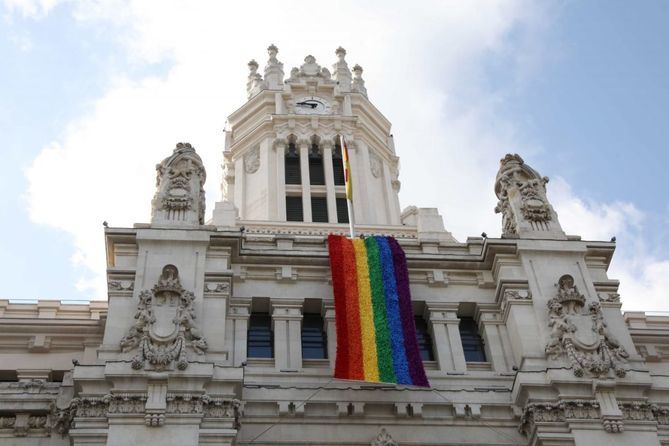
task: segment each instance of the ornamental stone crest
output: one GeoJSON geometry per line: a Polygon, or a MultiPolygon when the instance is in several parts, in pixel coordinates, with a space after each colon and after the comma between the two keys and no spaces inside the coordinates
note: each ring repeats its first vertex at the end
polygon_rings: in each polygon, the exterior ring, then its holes
{"type": "Polygon", "coordinates": [[[398,446],[398,444],[386,430],[385,428],[381,428],[377,436],[371,441],[371,446],[398,446]]]}
{"type": "Polygon", "coordinates": [[[596,377],[605,377],[612,370],[618,378],[627,375],[624,366],[629,355],[609,331],[603,316],[599,302],[591,302],[585,311],[586,299],[578,290],[574,283],[573,276],[565,275],[559,279],[557,296],[548,301],[549,314],[550,340],[545,350],[548,355],[555,360],[565,355],[571,364],[575,376],[582,377],[587,373],[596,377]]]}
{"type": "Polygon", "coordinates": [[[156,190],[152,203],[152,223],[175,225],[193,225],[204,224],[205,198],[204,185],[206,178],[206,174],[202,161],[190,143],[178,143],[172,155],[156,166],[157,175],[156,190]]]}
{"type": "Polygon", "coordinates": [[[539,238],[552,237],[565,238],[557,219],[557,215],[547,199],[546,192],[547,177],[543,177],[536,171],[524,163],[523,159],[517,154],[507,154],[500,162],[500,169],[496,177],[495,192],[499,200],[494,212],[502,214],[503,237],[517,237],[521,236],[539,238]]]}
{"type": "Polygon", "coordinates": [[[370,168],[372,174],[375,178],[379,178],[381,174],[382,168],[382,162],[378,155],[374,154],[376,153],[371,153],[369,158],[370,168]]]}
{"type": "Polygon", "coordinates": [[[244,164],[245,172],[251,174],[255,173],[259,169],[260,163],[260,154],[259,147],[254,147],[244,155],[244,164]]]}
{"type": "Polygon", "coordinates": [[[150,290],[144,290],[139,295],[139,303],[135,317],[136,321],[127,334],[120,342],[123,352],[139,349],[138,353],[132,360],[132,369],[141,369],[147,362],[157,370],[167,369],[175,362],[178,369],[183,370],[188,367],[187,352],[188,346],[200,356],[207,348],[207,343],[195,323],[195,315],[193,305],[195,295],[181,286],[177,268],[173,265],[166,265],[157,284],[150,290]]]}

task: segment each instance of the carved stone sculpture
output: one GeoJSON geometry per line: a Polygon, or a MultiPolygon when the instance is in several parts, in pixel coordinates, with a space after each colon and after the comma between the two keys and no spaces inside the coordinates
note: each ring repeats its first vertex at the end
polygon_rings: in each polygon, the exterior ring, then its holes
{"type": "Polygon", "coordinates": [[[550,340],[546,348],[546,353],[555,360],[565,355],[571,364],[575,376],[580,377],[585,376],[586,372],[596,377],[606,376],[612,369],[617,377],[623,377],[627,374],[624,365],[629,355],[608,330],[599,302],[591,302],[584,311],[586,300],[574,284],[574,279],[568,275],[564,275],[559,279],[557,296],[548,301],[549,314],[550,340]]]}
{"type": "Polygon", "coordinates": [[[338,87],[342,92],[346,92],[350,91],[352,78],[351,72],[346,61],[345,62],[346,51],[343,47],[338,47],[335,52],[338,59],[338,61],[332,66],[333,70],[333,78],[338,82],[338,87]]]}
{"type": "Polygon", "coordinates": [[[261,75],[257,72],[259,65],[255,60],[250,60],[247,65],[249,69],[249,73],[246,87],[248,99],[256,94],[264,88],[265,84],[261,75]]]}
{"type": "Polygon", "coordinates": [[[204,224],[205,200],[204,184],[206,180],[206,173],[202,161],[190,143],[178,143],[172,155],[156,166],[157,176],[156,192],[152,202],[152,222],[164,225],[192,226],[204,224]]]}
{"type": "Polygon", "coordinates": [[[365,82],[362,77],[363,69],[360,65],[356,64],[353,68],[354,77],[352,83],[352,88],[351,86],[352,91],[358,92],[367,97],[367,90],[365,86],[365,82]]]}
{"type": "Polygon", "coordinates": [[[384,427],[379,432],[377,436],[371,441],[371,446],[398,446],[398,444],[386,430],[384,427]]]}
{"type": "Polygon", "coordinates": [[[207,344],[196,325],[193,304],[195,297],[192,292],[186,290],[181,286],[177,268],[172,265],[166,265],[157,284],[150,290],[145,290],[140,293],[138,307],[135,316],[136,322],[129,330],[127,335],[121,340],[120,344],[123,351],[129,351],[139,347],[139,351],[132,361],[132,368],[141,369],[147,360],[155,369],[161,370],[168,368],[175,360],[177,368],[182,370],[188,367],[187,354],[188,346],[198,354],[203,354],[207,348],[207,344]]]}
{"type": "Polygon", "coordinates": [[[281,88],[283,84],[284,73],[283,68],[283,64],[277,59],[278,49],[273,43],[267,49],[269,58],[264,70],[265,78],[265,84],[267,88],[275,90],[281,88]]]}
{"type": "Polygon", "coordinates": [[[546,192],[547,177],[542,177],[533,169],[524,163],[523,159],[517,154],[507,154],[500,162],[500,168],[496,179],[495,192],[499,200],[494,212],[502,214],[503,237],[566,238],[558,222],[557,215],[547,199],[546,192]]]}

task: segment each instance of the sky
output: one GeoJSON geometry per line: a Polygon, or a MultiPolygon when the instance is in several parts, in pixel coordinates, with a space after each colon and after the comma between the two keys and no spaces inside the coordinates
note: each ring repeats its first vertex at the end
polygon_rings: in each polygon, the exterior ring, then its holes
{"type": "Polygon", "coordinates": [[[547,1],[501,0],[471,1],[332,1],[321,7],[312,1],[256,2],[4,0],[0,7],[0,132],[5,140],[0,151],[6,167],[0,177],[0,271],[0,299],[32,300],[36,299],[87,300],[106,298],[103,221],[118,227],[149,221],[156,163],[171,153],[176,141],[191,141],[207,166],[207,219],[219,197],[225,117],[245,102],[246,63],[254,57],[264,67],[269,43],[277,44],[286,73],[311,53],[323,67],[336,62],[335,48],[346,47],[349,66],[361,63],[370,99],[393,124],[396,149],[401,159],[401,206],[439,207],[447,229],[461,242],[484,231],[490,236],[500,236],[501,217],[495,214],[494,176],[505,153],[517,153],[549,180],[548,195],[566,232],[597,241],[617,237],[617,250],[608,277],[619,280],[624,310],[669,311],[669,200],[663,179],[669,162],[667,106],[669,102],[668,1],[547,1]]]}

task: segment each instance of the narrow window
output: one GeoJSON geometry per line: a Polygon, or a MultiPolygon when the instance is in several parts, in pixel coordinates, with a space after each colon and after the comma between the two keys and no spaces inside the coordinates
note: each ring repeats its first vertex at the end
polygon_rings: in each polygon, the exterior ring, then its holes
{"type": "Polygon", "coordinates": [[[313,144],[309,153],[309,165],[310,185],[325,185],[325,179],[324,172],[323,159],[322,155],[319,150],[318,145],[313,144]]]}
{"type": "Polygon", "coordinates": [[[486,360],[483,341],[478,332],[478,329],[475,320],[471,317],[460,317],[459,329],[464,352],[466,362],[485,362],[486,360]]]}
{"type": "Polygon", "coordinates": [[[423,361],[434,361],[434,355],[433,351],[432,340],[428,330],[428,326],[424,318],[420,316],[415,316],[415,323],[417,339],[420,354],[423,361]]]}
{"type": "Polygon", "coordinates": [[[287,221],[294,221],[303,222],[303,211],[302,196],[286,196],[286,217],[287,221]]]}
{"type": "Polygon", "coordinates": [[[286,151],[285,158],[285,184],[301,184],[300,161],[299,153],[294,143],[290,143],[286,151]]]}
{"type": "Polygon", "coordinates": [[[273,349],[273,337],[271,321],[271,316],[267,313],[252,313],[249,319],[249,323],[247,343],[247,356],[250,358],[273,358],[274,354],[273,349]]]}
{"type": "Polygon", "coordinates": [[[341,148],[338,143],[334,149],[332,159],[334,179],[334,183],[336,186],[345,185],[344,173],[341,148]]]}
{"type": "Polygon", "coordinates": [[[304,314],[303,316],[301,337],[302,347],[302,353],[303,359],[327,359],[327,338],[324,331],[323,320],[320,314],[304,314]]]}
{"type": "Polygon", "coordinates": [[[328,222],[327,199],[324,197],[311,197],[312,215],[312,222],[328,222]]]}
{"type": "Polygon", "coordinates": [[[348,213],[347,202],[346,198],[336,198],[337,219],[338,223],[349,223],[348,213]]]}

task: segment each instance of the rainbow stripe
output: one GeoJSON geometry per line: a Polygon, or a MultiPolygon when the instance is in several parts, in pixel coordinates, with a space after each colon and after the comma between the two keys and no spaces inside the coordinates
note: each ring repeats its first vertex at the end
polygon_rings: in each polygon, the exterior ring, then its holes
{"type": "Polygon", "coordinates": [[[410,294],[406,258],[403,250],[394,238],[378,236],[352,240],[343,236],[329,235],[328,242],[334,294],[337,338],[337,353],[335,367],[335,378],[422,386],[429,387],[418,347],[410,294]]]}

